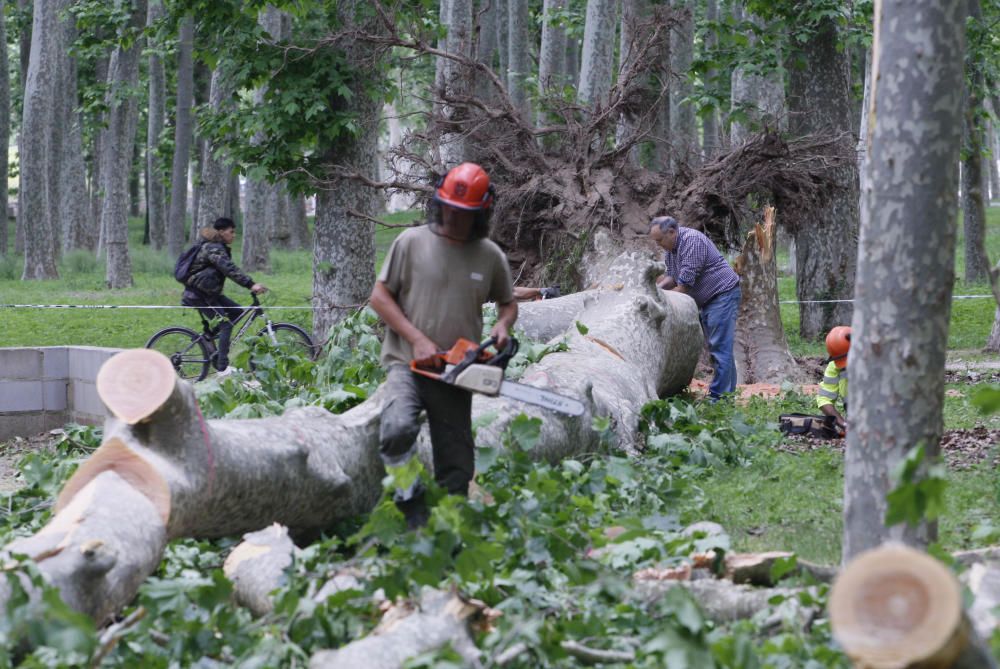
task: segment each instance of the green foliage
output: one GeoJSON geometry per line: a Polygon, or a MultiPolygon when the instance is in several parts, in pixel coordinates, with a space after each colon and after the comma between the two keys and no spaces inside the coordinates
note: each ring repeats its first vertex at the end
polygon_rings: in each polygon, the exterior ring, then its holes
{"type": "Polygon", "coordinates": [[[947,484],[944,465],[939,463],[925,463],[925,450],[923,444],[912,448],[894,470],[892,476],[895,486],[887,496],[886,526],[890,526],[905,522],[909,525],[916,526],[923,520],[936,520],[944,510],[944,492],[947,484]]]}

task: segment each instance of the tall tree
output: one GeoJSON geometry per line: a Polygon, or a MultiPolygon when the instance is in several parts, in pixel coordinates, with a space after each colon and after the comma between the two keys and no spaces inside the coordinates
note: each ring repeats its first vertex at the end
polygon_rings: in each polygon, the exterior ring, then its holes
{"type": "Polygon", "coordinates": [[[107,129],[102,146],[101,169],[104,197],[101,213],[101,228],[105,235],[107,256],[106,281],[109,287],[114,289],[127,287],[133,284],[128,242],[128,220],[129,204],[128,181],[135,143],[138,115],[138,106],[133,92],[138,82],[141,41],[139,34],[146,21],[146,0],[119,0],[121,7],[131,7],[128,27],[135,41],[128,41],[127,35],[120,35],[123,43],[115,48],[109,63],[107,105],[107,129]]]}
{"type": "Polygon", "coordinates": [[[849,426],[845,456],[844,561],[892,537],[920,545],[935,535],[933,526],[887,530],[885,522],[890,473],[912,447],[922,445],[931,463],[937,459],[942,428],[944,369],[954,274],[957,168],[961,134],[963,55],[965,43],[966,0],[913,0],[907,2],[875,1],[875,40],[873,45],[874,125],[867,161],[871,173],[862,210],[858,274],[850,356],[849,426]]]}
{"type": "MultiPolygon", "coordinates": [[[[58,214],[61,227],[63,252],[78,249],[95,250],[98,242],[97,222],[90,207],[83,147],[83,117],[78,107],[78,68],[75,58],[68,58],[62,73],[61,95],[58,100],[52,101],[60,118],[59,125],[63,129],[62,150],[63,156],[58,165],[59,203],[58,214]]],[[[68,47],[75,42],[77,32],[73,21],[66,21],[63,25],[63,43],[68,47]]]]}
{"type": "MultiPolygon", "coordinates": [[[[441,3],[442,20],[447,28],[447,34],[443,40],[444,50],[451,54],[465,58],[472,57],[473,20],[472,0],[448,0],[441,3]]],[[[439,58],[437,63],[439,80],[438,85],[444,99],[463,97],[471,93],[471,73],[456,61],[448,58],[439,58]]],[[[449,167],[466,160],[469,148],[465,144],[462,134],[455,132],[444,132],[440,140],[441,150],[440,160],[443,166],[449,167]]],[[[455,113],[453,108],[447,102],[437,105],[440,114],[448,120],[455,113]]]]}
{"type": "MultiPolygon", "coordinates": [[[[709,159],[717,153],[720,147],[721,140],[718,122],[719,116],[718,110],[712,105],[703,116],[703,154],[709,159]]],[[[703,38],[706,51],[711,52],[717,45],[718,39],[716,31],[716,25],[718,21],[718,0],[706,0],[706,8],[705,19],[708,26],[703,38]]],[[[709,93],[716,93],[718,71],[713,67],[706,72],[705,83],[709,93]]]]}
{"type": "Polygon", "coordinates": [[[305,197],[301,194],[287,193],[288,201],[288,212],[290,237],[289,242],[289,248],[293,250],[299,250],[310,248],[311,244],[310,232],[308,226],[305,197]]]}
{"type": "MultiPolygon", "coordinates": [[[[30,64],[31,37],[33,20],[22,22],[18,37],[19,55],[19,73],[22,95],[25,98],[26,82],[30,64]]],[[[24,254],[24,228],[23,205],[24,191],[23,186],[18,189],[18,195],[15,237],[15,254],[24,254]]],[[[33,15],[33,6],[31,0],[18,0],[17,4],[18,12],[23,16],[33,15]]],[[[18,134],[18,155],[23,157],[23,148],[22,144],[23,130],[23,125],[18,134]]],[[[23,99],[22,101],[22,117],[23,115],[23,99]]]]}
{"type": "Polygon", "coordinates": [[[530,118],[530,104],[527,81],[532,74],[531,57],[529,46],[528,31],[529,11],[528,0],[507,0],[509,26],[508,41],[508,62],[507,85],[511,101],[525,119],[530,118]]]}
{"type": "Polygon", "coordinates": [[[567,7],[567,0],[544,0],[543,7],[540,51],[539,56],[538,73],[539,95],[545,96],[561,90],[568,82],[564,78],[567,43],[567,35],[559,16],[567,7]]]}
{"type": "Polygon", "coordinates": [[[617,7],[615,0],[587,0],[586,16],[579,78],[578,99],[581,103],[593,106],[603,106],[607,103],[606,98],[611,87],[614,63],[617,7]]]}
{"type": "MultiPolygon", "coordinates": [[[[8,252],[8,231],[9,227],[8,210],[8,163],[10,128],[10,94],[11,84],[9,74],[7,48],[0,49],[0,157],[3,161],[3,165],[0,171],[0,256],[6,256],[8,252]]],[[[5,13],[6,5],[5,0],[0,0],[0,45],[7,45],[5,13]]]]}
{"type": "Polygon", "coordinates": [[[24,233],[24,263],[23,280],[58,278],[56,264],[59,196],[57,176],[63,128],[59,124],[58,105],[52,103],[62,95],[60,87],[65,66],[62,38],[61,17],[68,5],[68,0],[35,0],[33,8],[32,35],[28,72],[25,81],[21,135],[20,174],[21,206],[19,210],[20,226],[24,233]]]}
{"type": "MultiPolygon", "coordinates": [[[[198,229],[211,226],[215,219],[223,215],[226,206],[228,185],[228,171],[222,156],[222,147],[216,142],[208,140],[202,152],[201,163],[201,198],[197,222],[198,229]]],[[[232,90],[224,65],[221,61],[212,72],[210,88],[210,99],[209,104],[213,112],[219,112],[226,105],[232,90]]]]}
{"type": "MultiPolygon", "coordinates": [[[[838,175],[840,188],[817,219],[795,222],[794,235],[796,250],[796,290],[800,305],[800,335],[806,339],[818,339],[834,326],[850,322],[852,310],[850,302],[830,302],[836,300],[848,300],[853,296],[856,267],[859,218],[858,170],[854,165],[843,168],[838,175]]],[[[792,24],[794,30],[803,30],[792,43],[789,55],[789,90],[790,132],[798,137],[818,132],[853,134],[850,71],[847,51],[842,48],[840,32],[836,20],[827,13],[816,11],[809,0],[797,0],[793,4],[793,15],[809,18],[792,24]]]]}
{"type": "MultiPolygon", "coordinates": [[[[778,60],[778,54],[774,54],[774,61],[755,66],[750,64],[740,64],[733,68],[731,76],[731,117],[730,144],[735,146],[745,141],[751,132],[764,127],[783,128],[785,115],[785,96],[783,71],[778,60]]],[[[746,17],[747,24],[757,27],[747,32],[747,38],[752,45],[757,44],[756,32],[766,30],[766,21],[759,16],[751,14],[746,17]]],[[[745,19],[740,7],[734,7],[734,15],[741,21],[745,19]]]]}
{"type": "MultiPolygon", "coordinates": [[[[148,99],[146,155],[146,181],[147,213],[152,247],[158,250],[166,246],[166,193],[163,179],[164,173],[163,160],[159,150],[159,143],[164,130],[166,110],[165,101],[165,67],[158,51],[158,44],[150,48],[147,73],[149,86],[148,99]]],[[[147,26],[152,29],[164,14],[162,0],[149,0],[147,16],[147,26]]]]}
{"type": "Polygon", "coordinates": [[[179,39],[177,49],[177,84],[175,108],[174,137],[174,149],[172,161],[170,202],[166,230],[167,250],[172,258],[180,254],[186,234],[186,222],[188,191],[188,169],[193,138],[193,126],[192,111],[194,80],[193,52],[193,41],[194,31],[193,18],[190,14],[182,17],[179,26],[179,39]]]}
{"type": "Polygon", "coordinates": [[[961,183],[964,238],[965,277],[966,282],[980,282],[987,278],[990,265],[985,253],[984,239],[986,228],[986,213],[984,191],[988,174],[984,173],[983,155],[987,152],[985,129],[985,108],[986,80],[982,69],[982,56],[977,33],[982,29],[983,15],[980,0],[967,0],[970,33],[967,37],[970,48],[966,56],[965,84],[966,88],[963,122],[963,141],[961,183]]]}
{"type": "MultiPolygon", "coordinates": [[[[990,200],[1000,200],[1000,171],[997,160],[1000,155],[1000,141],[998,141],[998,128],[995,122],[991,120],[987,124],[986,136],[988,145],[990,150],[988,164],[990,191],[990,200]]],[[[995,119],[1000,115],[1000,110],[994,109],[993,114],[995,119]]]]}
{"type": "MultiPolygon", "coordinates": [[[[624,72],[634,65],[641,36],[639,27],[647,12],[647,0],[622,0],[621,7],[621,23],[619,45],[620,63],[619,72],[624,72]]],[[[616,141],[619,145],[635,135],[638,128],[638,114],[630,110],[620,117],[616,134],[616,141]]],[[[639,161],[639,148],[637,144],[630,152],[629,159],[633,164],[638,165],[639,161]]]]}
{"type": "Polygon", "coordinates": [[[496,45],[499,63],[499,71],[504,79],[508,68],[508,43],[509,27],[508,10],[507,6],[508,0],[492,0],[496,5],[496,19],[495,23],[496,31],[496,45]]]}
{"type": "Polygon", "coordinates": [[[678,21],[670,36],[670,66],[672,81],[670,100],[670,139],[673,147],[671,164],[675,169],[681,165],[692,165],[698,162],[699,147],[694,109],[689,99],[693,91],[690,75],[694,54],[694,0],[672,0],[678,21]]]}

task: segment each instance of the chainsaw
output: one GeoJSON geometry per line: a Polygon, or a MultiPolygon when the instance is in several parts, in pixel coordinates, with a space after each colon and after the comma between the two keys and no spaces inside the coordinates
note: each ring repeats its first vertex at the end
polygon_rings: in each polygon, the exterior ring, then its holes
{"type": "Polygon", "coordinates": [[[518,341],[511,337],[502,351],[494,354],[486,350],[495,344],[495,338],[489,338],[480,345],[461,337],[450,350],[439,352],[429,359],[411,361],[410,368],[415,373],[474,392],[490,396],[499,395],[572,416],[581,416],[584,412],[584,406],[579,400],[527,385],[517,383],[504,379],[504,373],[508,363],[518,350],[518,341]]]}

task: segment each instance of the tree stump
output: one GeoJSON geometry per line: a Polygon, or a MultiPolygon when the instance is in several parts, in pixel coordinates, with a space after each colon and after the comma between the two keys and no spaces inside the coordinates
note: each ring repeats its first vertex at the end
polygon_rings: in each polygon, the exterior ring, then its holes
{"type": "Polygon", "coordinates": [[[884,545],[860,555],[846,566],[835,581],[829,599],[830,618],[834,636],[859,668],[878,669],[910,669],[925,668],[976,669],[996,667],[988,648],[980,641],[963,610],[961,589],[955,576],[941,563],[922,552],[900,545],[884,545]]]}

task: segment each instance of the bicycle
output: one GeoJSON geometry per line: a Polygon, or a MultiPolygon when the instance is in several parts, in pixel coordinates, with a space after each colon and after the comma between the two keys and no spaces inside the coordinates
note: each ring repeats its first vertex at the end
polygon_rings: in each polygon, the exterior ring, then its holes
{"type": "MultiPolygon", "coordinates": [[[[204,331],[200,334],[185,326],[171,326],[158,331],[145,343],[145,348],[156,350],[167,356],[179,376],[186,380],[200,381],[207,377],[217,351],[218,328],[213,328],[207,319],[200,314],[204,331]]],[[[318,356],[318,348],[304,329],[292,323],[274,322],[264,314],[257,295],[253,293],[252,304],[244,308],[233,324],[232,349],[240,341],[256,319],[264,318],[267,324],[255,336],[264,337],[278,350],[300,355],[312,360],[318,356]]],[[[252,370],[254,366],[252,356],[248,365],[252,370]]]]}

